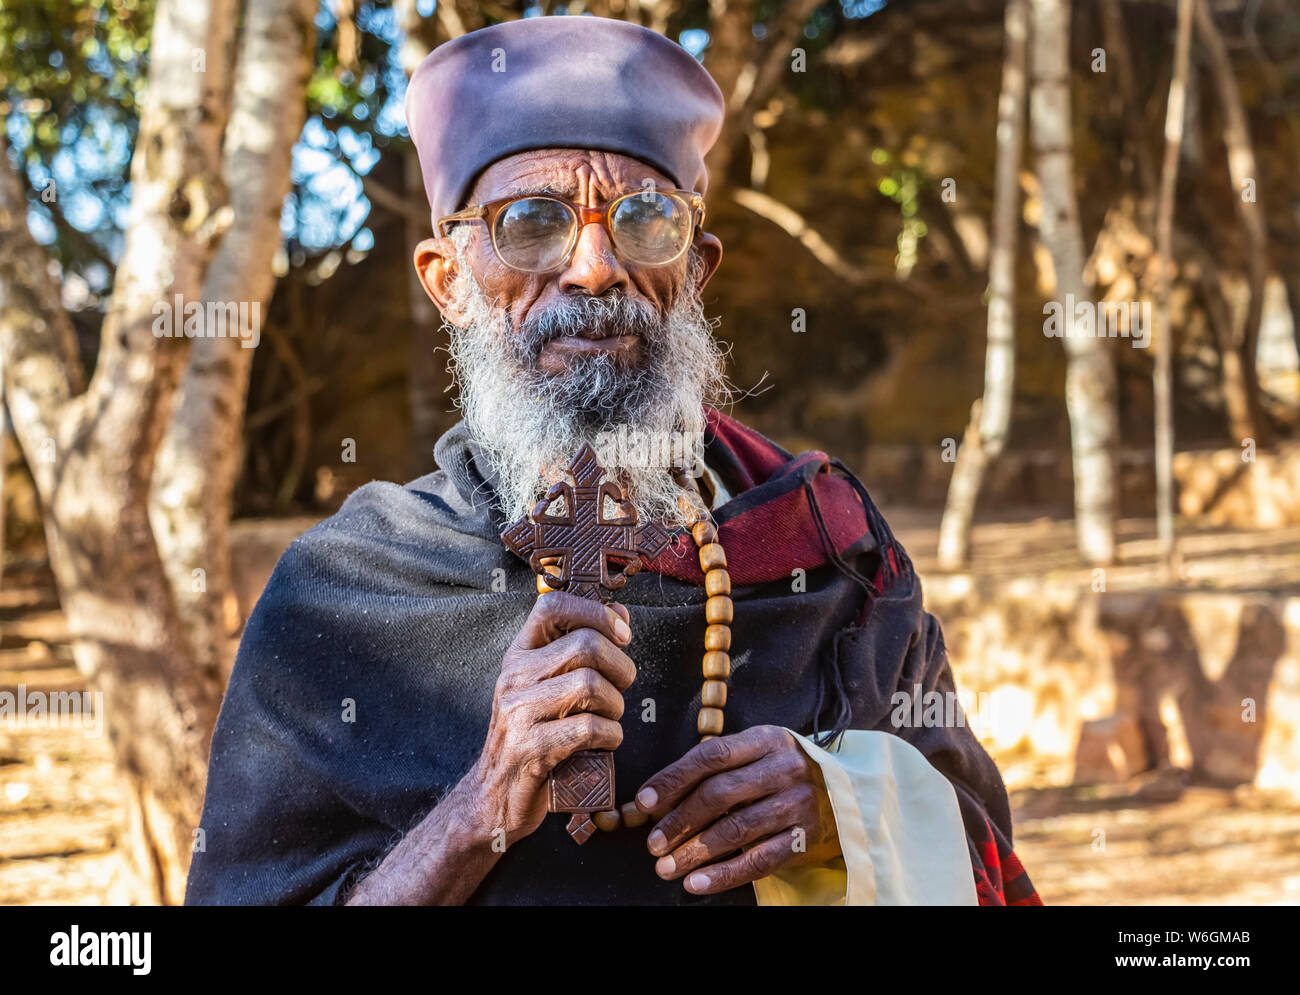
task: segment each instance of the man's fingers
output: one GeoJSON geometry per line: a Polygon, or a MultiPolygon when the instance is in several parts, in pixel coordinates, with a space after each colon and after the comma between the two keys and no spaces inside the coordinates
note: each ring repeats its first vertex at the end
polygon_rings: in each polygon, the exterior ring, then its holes
{"type": "Polygon", "coordinates": [[[584,628],[595,629],[616,645],[625,646],[630,642],[631,632],[625,607],[622,614],[609,606],[564,592],[552,591],[540,595],[514,642],[518,649],[527,650],[536,649],[555,641],[567,633],[584,628]]]}
{"type": "Polygon", "coordinates": [[[539,758],[544,773],[548,773],[561,762],[580,750],[597,749],[615,750],[621,743],[623,736],[621,725],[614,720],[587,712],[533,726],[536,746],[533,752],[539,758]]]}
{"type": "Polygon", "coordinates": [[[583,667],[543,681],[520,693],[520,699],[535,722],[553,720],[585,712],[590,712],[618,721],[625,711],[622,693],[598,671],[588,667],[583,667]]]}
{"type": "Polygon", "coordinates": [[[545,680],[564,673],[588,667],[598,672],[621,692],[630,687],[636,676],[636,667],[630,657],[601,633],[592,628],[583,628],[569,633],[550,643],[539,654],[539,659],[544,661],[544,671],[537,679],[545,680]]]}
{"type": "Polygon", "coordinates": [[[688,874],[684,882],[685,889],[692,894],[715,894],[742,886],[772,874],[791,861],[794,854],[792,829],[780,832],[727,861],[708,865],[688,874]]]}
{"type": "Polygon", "coordinates": [[[676,879],[703,865],[718,861],[742,848],[788,828],[796,823],[801,805],[796,789],[766,798],[726,815],[658,860],[655,866],[656,873],[666,880],[676,879]]]}
{"type": "Polygon", "coordinates": [[[651,853],[661,857],[720,820],[729,810],[776,793],[789,784],[782,756],[765,755],[753,764],[709,776],[701,782],[674,808],[657,823],[647,838],[647,846],[651,853]]]}
{"type": "Polygon", "coordinates": [[[723,736],[700,743],[689,751],[680,759],[646,781],[638,791],[635,799],[637,807],[643,812],[657,818],[671,810],[685,794],[704,778],[729,769],[746,765],[783,746],[791,736],[778,726],[758,726],[727,736],[723,736]]]}

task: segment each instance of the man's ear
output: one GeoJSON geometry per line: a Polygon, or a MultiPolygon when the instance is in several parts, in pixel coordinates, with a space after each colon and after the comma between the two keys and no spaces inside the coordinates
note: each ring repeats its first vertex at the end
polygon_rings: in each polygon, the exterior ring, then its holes
{"type": "Polygon", "coordinates": [[[705,266],[700,278],[697,291],[702,291],[705,286],[719,267],[722,258],[723,250],[721,241],[713,234],[706,232],[700,232],[696,237],[694,245],[697,254],[705,266]]]}
{"type": "Polygon", "coordinates": [[[445,320],[454,325],[461,326],[467,323],[467,318],[452,302],[450,290],[458,274],[458,265],[455,247],[449,238],[432,238],[421,241],[416,247],[413,259],[414,265],[421,284],[428,296],[438,308],[445,320]]]}

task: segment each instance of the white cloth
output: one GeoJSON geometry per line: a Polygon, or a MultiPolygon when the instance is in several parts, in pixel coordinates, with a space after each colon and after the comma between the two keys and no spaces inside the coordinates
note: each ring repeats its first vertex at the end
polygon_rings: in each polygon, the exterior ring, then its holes
{"type": "Polygon", "coordinates": [[[978,905],[964,827],[953,787],[917,750],[899,737],[876,731],[849,730],[825,751],[806,738],[793,732],[800,745],[821,768],[834,813],[843,856],[824,865],[787,869],[753,883],[759,905],[978,905]]]}
{"type": "Polygon", "coordinates": [[[712,500],[709,506],[711,511],[719,508],[733,497],[723,482],[722,477],[717,473],[711,470],[706,463],[701,462],[702,473],[701,475],[704,488],[712,493],[712,500]]]}

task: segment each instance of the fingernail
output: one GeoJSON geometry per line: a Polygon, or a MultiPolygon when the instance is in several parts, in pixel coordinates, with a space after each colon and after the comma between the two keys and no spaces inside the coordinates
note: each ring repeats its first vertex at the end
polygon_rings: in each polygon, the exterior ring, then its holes
{"type": "Polygon", "coordinates": [[[617,618],[613,628],[616,636],[620,642],[625,643],[630,642],[631,636],[631,631],[629,625],[620,618],[617,618]]]}
{"type": "Polygon", "coordinates": [[[668,878],[675,872],[676,866],[674,858],[671,855],[660,858],[656,864],[656,871],[661,877],[668,878]]]}
{"type": "Polygon", "coordinates": [[[652,788],[647,787],[642,789],[636,796],[636,803],[644,810],[653,809],[658,800],[657,792],[652,788]]]}
{"type": "Polygon", "coordinates": [[[701,891],[706,890],[710,885],[710,878],[706,875],[697,873],[689,876],[688,881],[689,887],[694,890],[701,891]]]}
{"type": "Polygon", "coordinates": [[[666,838],[662,831],[655,829],[649,836],[647,840],[648,849],[653,853],[658,854],[666,847],[666,838]]]}

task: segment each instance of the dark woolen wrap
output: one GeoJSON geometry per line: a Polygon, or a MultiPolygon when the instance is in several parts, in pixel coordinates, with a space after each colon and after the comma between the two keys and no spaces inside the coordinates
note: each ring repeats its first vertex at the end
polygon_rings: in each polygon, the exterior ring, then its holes
{"type": "Polygon", "coordinates": [[[658,33],[626,21],[590,16],[548,16],[510,21],[465,34],[436,48],[413,72],[404,103],[408,129],[417,150],[434,223],[459,209],[480,172],[494,161],[520,152],[548,148],[576,148],[622,153],[654,166],[680,188],[704,193],[708,182],[703,158],[719,134],[725,109],[723,95],[710,75],[685,49],[658,33]]]}
{"type": "MultiPolygon", "coordinates": [[[[189,904],[329,904],[337,902],[471,767],[484,743],[501,658],[535,601],[535,577],[498,540],[506,520],[489,506],[491,483],[462,424],[440,439],[435,453],[440,469],[405,486],[373,482],[353,493],[341,510],[289,546],[250,618],[214,735],[203,821],[207,848],[193,856],[187,898],[189,904]],[[341,721],[345,698],[355,701],[355,722],[341,721]]],[[[1011,816],[999,772],[967,726],[895,729],[889,722],[895,690],[954,691],[939,624],[922,607],[921,588],[909,560],[854,477],[834,474],[825,453],[793,456],[731,419],[710,410],[705,455],[737,496],[715,511],[735,587],[731,685],[725,731],[776,723],[810,735],[838,727],[896,732],[917,748],[957,789],[980,900],[985,904],[1038,902],[1011,849],[1011,816]],[[791,590],[794,568],[806,569],[806,590],[791,590]]],[[[616,754],[618,800],[627,800],[646,779],[696,745],[705,594],[687,565],[694,552],[687,541],[669,549],[619,593],[630,612],[637,679],[625,695],[624,741],[616,754]],[[654,722],[642,721],[653,699],[654,722]]],[[[564,816],[549,816],[539,830],[511,847],[471,898],[481,904],[754,904],[752,887],[699,898],[655,876],[643,828],[598,834],[580,848],[566,836],[564,816]]]]}

